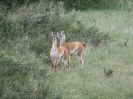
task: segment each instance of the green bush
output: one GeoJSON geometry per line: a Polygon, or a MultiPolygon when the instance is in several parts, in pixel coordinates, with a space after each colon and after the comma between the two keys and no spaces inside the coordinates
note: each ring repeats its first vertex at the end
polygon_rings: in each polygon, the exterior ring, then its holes
{"type": "Polygon", "coordinates": [[[49,39],[49,35],[47,38],[45,34],[42,35],[40,35],[36,38],[33,39],[35,40],[31,40],[30,45],[30,49],[34,51],[38,54],[45,53],[49,53],[51,45],[51,39],[49,39]]]}
{"type": "Polygon", "coordinates": [[[51,90],[49,89],[51,82],[52,84],[52,79],[48,74],[47,76],[47,71],[44,67],[43,69],[38,68],[38,63],[34,62],[28,61],[24,63],[25,62],[16,62],[10,57],[3,54],[1,54],[0,63],[1,68],[0,69],[0,79],[1,77],[0,84],[0,97],[1,99],[14,98],[31,98],[29,99],[38,98],[43,98],[50,97],[48,96],[53,93],[48,92],[51,90]]]}
{"type": "Polygon", "coordinates": [[[7,17],[1,16],[0,26],[1,26],[0,33],[0,39],[1,43],[0,45],[7,44],[17,39],[23,39],[21,38],[26,37],[29,39],[27,43],[29,43],[29,49],[33,51],[38,55],[44,53],[47,58],[48,58],[50,49],[52,44],[51,35],[50,36],[51,31],[54,31],[56,34],[56,32],[65,31],[67,39],[65,40],[70,41],[76,40],[79,41],[84,40],[84,39],[81,38],[87,38],[85,41],[88,39],[89,39],[89,43],[91,43],[93,45],[99,45],[99,44],[107,41],[109,37],[108,36],[110,35],[101,32],[95,27],[91,27],[91,28],[86,30],[80,21],[76,21],[76,16],[74,15],[69,16],[65,16],[63,12],[64,10],[63,8],[59,8],[61,7],[56,5],[56,4],[48,2],[40,1],[40,3],[32,4],[30,6],[23,6],[17,9],[18,13],[17,11],[18,14],[12,12],[13,14],[7,17]],[[38,11],[36,10],[39,9],[38,11]],[[15,16],[15,20],[14,18],[15,16]],[[80,35],[80,39],[79,37],[80,35]]]}
{"type": "Polygon", "coordinates": [[[14,6],[15,4],[15,6],[18,5],[22,5],[26,3],[29,3],[27,4],[32,3],[36,1],[40,1],[38,0],[1,0],[2,3],[10,8],[14,6]]]}
{"type": "Polygon", "coordinates": [[[0,69],[0,73],[1,77],[5,76],[3,77],[9,77],[15,75],[16,75],[17,71],[18,73],[18,69],[17,66],[18,68],[18,63],[14,62],[11,58],[1,58],[0,60],[0,64],[1,68],[0,69]]]}
{"type": "MultiPolygon", "coordinates": [[[[77,10],[81,10],[96,9],[116,9],[118,7],[119,1],[119,0],[118,1],[114,0],[61,0],[63,1],[64,1],[66,8],[67,9],[73,9],[73,8],[77,10]]],[[[56,0],[59,1],[60,1],[60,0],[56,0]]]]}
{"type": "Polygon", "coordinates": [[[96,28],[98,27],[92,26],[94,27],[90,27],[89,29],[86,29],[83,31],[84,37],[85,42],[87,42],[91,44],[92,45],[97,46],[101,44],[107,44],[109,40],[110,42],[111,38],[108,33],[100,32],[100,29],[96,28]]]}
{"type": "Polygon", "coordinates": [[[66,9],[69,10],[75,9],[78,10],[87,10],[92,9],[97,10],[102,9],[100,10],[108,9],[112,9],[110,10],[117,9],[122,9],[131,10],[132,8],[132,0],[56,0],[56,2],[63,1],[66,9]]]}

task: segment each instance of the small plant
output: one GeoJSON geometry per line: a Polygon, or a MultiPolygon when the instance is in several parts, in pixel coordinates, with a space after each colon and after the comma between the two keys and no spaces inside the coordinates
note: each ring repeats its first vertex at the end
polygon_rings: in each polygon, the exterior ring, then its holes
{"type": "Polygon", "coordinates": [[[128,45],[128,40],[127,39],[125,40],[118,41],[118,46],[123,47],[127,47],[128,45]]]}
{"type": "Polygon", "coordinates": [[[113,74],[113,70],[109,69],[111,70],[106,70],[104,67],[104,72],[105,76],[111,76],[113,74]]]}

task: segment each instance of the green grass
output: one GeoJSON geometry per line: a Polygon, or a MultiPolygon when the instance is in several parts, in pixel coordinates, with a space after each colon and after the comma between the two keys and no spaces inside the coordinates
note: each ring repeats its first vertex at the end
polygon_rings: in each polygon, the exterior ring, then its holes
{"type": "Polygon", "coordinates": [[[95,26],[101,29],[101,31],[103,31],[111,33],[113,32],[114,33],[132,33],[132,27],[133,23],[131,22],[133,22],[132,15],[133,14],[132,11],[116,11],[118,10],[114,11],[109,10],[105,11],[107,10],[103,11],[99,10],[100,11],[96,11],[90,10],[92,11],[82,12],[77,12],[78,20],[79,20],[87,27],[95,26]]]}
{"type": "Polygon", "coordinates": [[[63,71],[62,72],[60,63],[56,72],[52,70],[49,71],[54,77],[55,82],[52,86],[54,90],[53,89],[53,93],[58,94],[60,94],[62,99],[132,99],[133,97],[133,76],[132,78],[133,72],[133,61],[132,63],[133,57],[133,50],[132,52],[133,46],[132,44],[133,40],[133,28],[132,30],[133,25],[132,12],[128,11],[94,11],[90,10],[92,11],[78,12],[74,12],[77,16],[77,20],[84,24],[86,28],[88,28],[92,26],[96,26],[97,27],[103,32],[108,32],[111,37],[112,37],[112,41],[110,42],[106,45],[102,45],[98,47],[95,47],[88,45],[83,55],[84,63],[84,67],[80,68],[78,64],[77,58],[75,55],[71,56],[71,60],[70,65],[71,68],[70,71],[63,71]],[[104,72],[104,68],[113,70],[113,75],[109,77],[105,76],[104,72]]]}
{"type": "MultiPolygon", "coordinates": [[[[69,24],[63,25],[59,23],[59,25],[53,24],[44,29],[42,24],[36,26],[39,27],[34,31],[33,27],[25,31],[22,29],[25,27],[20,27],[16,20],[13,21],[17,23],[14,25],[9,22],[9,27],[7,22],[5,25],[8,30],[4,33],[11,34],[12,37],[15,30],[15,36],[14,40],[6,38],[0,41],[9,42],[2,46],[0,53],[0,98],[3,99],[19,99],[56,99],[133,99],[133,76],[132,78],[133,72],[133,36],[133,20],[132,16],[133,14],[132,10],[124,11],[126,10],[91,10],[87,11],[73,11],[67,14],[62,16],[65,19],[69,19],[69,15],[74,19],[71,23],[75,23],[71,26],[78,28],[76,23],[82,23],[87,29],[94,26],[102,32],[108,33],[111,38],[111,42],[107,43],[106,45],[102,44],[96,47],[90,45],[89,43],[85,42],[87,46],[83,54],[84,66],[80,69],[76,55],[71,55],[70,70],[68,71],[62,71],[61,63],[60,62],[56,71],[51,68],[52,67],[49,61],[49,56],[46,55],[45,49],[42,44],[46,44],[45,40],[41,33],[45,31],[51,31],[50,27],[54,26],[55,31],[59,30],[63,28],[67,28],[66,30],[72,32],[74,28],[69,28],[69,24]],[[32,32],[39,35],[37,39],[27,36],[26,33],[25,32],[32,32]],[[110,76],[105,75],[104,68],[108,70],[113,70],[113,74],[110,76]],[[25,33],[21,38],[17,34],[20,32],[25,33]],[[41,49],[40,53],[35,53],[35,49],[41,49]],[[74,22],[75,17],[73,18],[73,13],[76,17],[77,22],[74,22]],[[9,29],[10,23],[11,27],[9,29]],[[32,48],[32,43],[34,45],[32,48]]],[[[39,2],[39,5],[34,4],[28,7],[23,6],[17,11],[18,17],[19,22],[23,17],[28,18],[29,11],[28,9],[33,10],[29,12],[34,14],[34,10],[37,13],[44,13],[44,10],[35,10],[43,7],[45,8],[44,3],[39,2]],[[35,6],[36,5],[35,9],[31,9],[35,6]]],[[[13,12],[14,14],[10,14],[6,16],[3,16],[5,20],[7,19],[14,18],[17,12],[13,12]]],[[[2,34],[5,28],[0,30],[2,34]]],[[[0,42],[1,46],[4,43],[0,42]]],[[[25,20],[21,21],[25,23],[25,20]]],[[[1,22],[2,25],[5,22],[1,22]]],[[[80,30],[74,30],[78,32],[80,30]]],[[[45,7],[48,7],[52,5],[50,5],[45,7]]],[[[61,22],[65,23],[66,21],[61,22]]]]}

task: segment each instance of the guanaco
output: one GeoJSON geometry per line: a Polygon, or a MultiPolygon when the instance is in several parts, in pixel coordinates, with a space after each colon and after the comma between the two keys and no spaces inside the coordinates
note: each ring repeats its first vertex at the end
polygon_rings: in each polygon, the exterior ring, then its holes
{"type": "Polygon", "coordinates": [[[51,60],[52,62],[52,68],[55,68],[56,70],[57,65],[59,60],[61,60],[61,61],[63,64],[62,69],[64,69],[64,65],[67,66],[65,67],[69,69],[69,61],[68,52],[66,48],[62,46],[61,47],[57,47],[57,35],[53,35],[53,32],[51,32],[52,40],[52,47],[50,53],[51,60]]]}
{"type": "Polygon", "coordinates": [[[58,32],[57,36],[58,34],[58,39],[60,39],[60,48],[62,46],[66,48],[68,50],[69,60],[70,63],[70,54],[75,53],[76,53],[79,61],[79,65],[82,67],[83,66],[83,62],[84,62],[82,58],[82,54],[86,46],[86,45],[79,42],[70,42],[66,43],[65,40],[65,35],[64,31],[61,31],[60,35],[58,32]]]}

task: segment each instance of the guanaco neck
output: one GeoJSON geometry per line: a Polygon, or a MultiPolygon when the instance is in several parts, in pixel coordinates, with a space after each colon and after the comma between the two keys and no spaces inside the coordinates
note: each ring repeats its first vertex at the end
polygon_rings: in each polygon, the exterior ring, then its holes
{"type": "Polygon", "coordinates": [[[57,41],[53,41],[52,45],[52,49],[57,50],[57,41]]]}
{"type": "Polygon", "coordinates": [[[60,46],[65,46],[65,36],[64,38],[60,40],[60,46]]]}

